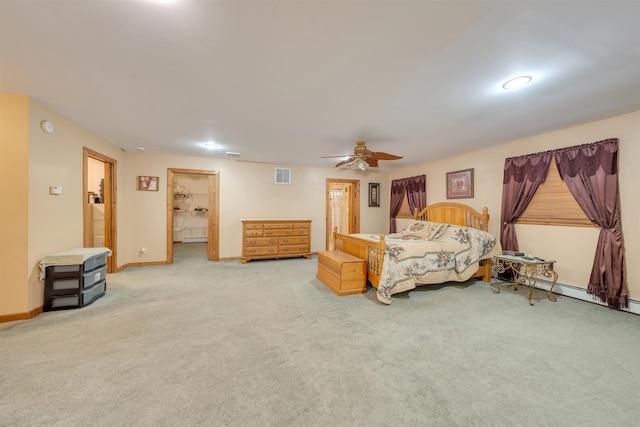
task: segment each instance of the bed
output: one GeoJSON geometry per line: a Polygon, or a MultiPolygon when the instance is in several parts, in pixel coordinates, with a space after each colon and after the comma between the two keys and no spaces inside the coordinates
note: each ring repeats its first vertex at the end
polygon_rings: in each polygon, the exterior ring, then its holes
{"type": "Polygon", "coordinates": [[[418,285],[443,283],[451,281],[463,282],[475,277],[487,282],[491,280],[491,257],[502,253],[499,241],[488,232],[489,213],[486,207],[481,214],[465,204],[449,202],[442,202],[428,206],[420,212],[415,212],[413,221],[398,233],[385,235],[353,234],[334,233],[335,250],[347,253],[367,261],[367,279],[377,290],[377,299],[386,304],[391,304],[391,295],[413,289],[418,285]]]}

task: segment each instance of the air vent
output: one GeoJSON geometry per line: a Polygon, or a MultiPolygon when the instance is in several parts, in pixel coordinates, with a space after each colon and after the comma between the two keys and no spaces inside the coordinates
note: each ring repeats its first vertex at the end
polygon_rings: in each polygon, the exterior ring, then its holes
{"type": "Polygon", "coordinates": [[[226,152],[226,156],[228,157],[232,157],[236,158],[240,157],[241,153],[235,152],[226,152]]]}
{"type": "Polygon", "coordinates": [[[287,168],[275,168],[275,183],[278,184],[290,184],[291,182],[291,169],[287,168]]]}

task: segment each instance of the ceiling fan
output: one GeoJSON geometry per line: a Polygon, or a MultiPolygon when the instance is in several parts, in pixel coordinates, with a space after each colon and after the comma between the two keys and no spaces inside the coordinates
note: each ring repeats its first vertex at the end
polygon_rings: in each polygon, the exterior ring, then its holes
{"type": "Polygon", "coordinates": [[[322,158],[347,157],[348,158],[336,164],[337,167],[354,164],[355,163],[361,171],[366,169],[367,165],[373,167],[378,167],[378,160],[393,160],[402,159],[403,157],[381,152],[373,152],[368,149],[364,141],[357,141],[355,146],[353,155],[331,156],[327,156],[322,158]]]}

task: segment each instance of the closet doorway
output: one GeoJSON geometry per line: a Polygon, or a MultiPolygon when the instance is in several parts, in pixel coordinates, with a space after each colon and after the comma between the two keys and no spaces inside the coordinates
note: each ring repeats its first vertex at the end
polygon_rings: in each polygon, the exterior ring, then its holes
{"type": "Polygon", "coordinates": [[[219,259],[218,248],[219,210],[218,205],[219,201],[218,192],[219,188],[218,171],[169,168],[167,174],[167,263],[173,263],[173,242],[207,242],[207,260],[215,261],[219,259]]]}
{"type": "Polygon", "coordinates": [[[116,180],[116,160],[83,146],[83,247],[106,247],[112,250],[112,255],[107,258],[107,273],[116,272],[117,266],[117,258],[116,207],[117,193],[115,184],[116,180]]]}
{"type": "Polygon", "coordinates": [[[328,178],[326,186],[326,250],[334,250],[333,234],[334,228],[340,233],[348,234],[360,232],[360,182],[356,180],[334,179],[328,178]]]}

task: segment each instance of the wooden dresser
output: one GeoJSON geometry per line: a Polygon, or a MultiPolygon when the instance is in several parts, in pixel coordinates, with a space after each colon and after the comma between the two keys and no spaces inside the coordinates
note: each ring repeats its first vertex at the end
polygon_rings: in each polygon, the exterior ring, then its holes
{"type": "Polygon", "coordinates": [[[305,256],[304,257],[311,259],[310,246],[310,230],[311,220],[301,219],[284,219],[280,220],[270,219],[263,220],[255,219],[250,220],[242,220],[243,226],[242,264],[253,259],[274,259],[305,256]]]}

